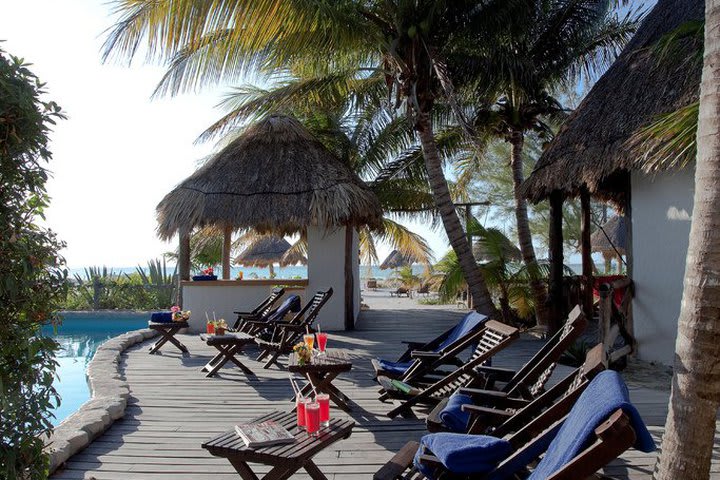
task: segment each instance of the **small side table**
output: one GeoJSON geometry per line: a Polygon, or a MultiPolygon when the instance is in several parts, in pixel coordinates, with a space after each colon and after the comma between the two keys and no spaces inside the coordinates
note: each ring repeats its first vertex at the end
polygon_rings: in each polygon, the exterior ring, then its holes
{"type": "Polygon", "coordinates": [[[149,352],[151,354],[157,353],[165,343],[169,342],[178,348],[184,355],[189,353],[187,347],[182,344],[175,336],[182,328],[189,328],[189,325],[187,321],[157,322],[148,322],[149,328],[158,332],[162,337],[150,347],[149,352]]]}
{"type": "Polygon", "coordinates": [[[296,472],[302,468],[315,480],[328,480],[312,460],[315,455],[337,441],[347,438],[351,435],[355,422],[349,419],[339,420],[332,419],[329,427],[321,428],[318,437],[312,437],[296,426],[296,415],[293,411],[289,412],[282,412],[276,411],[253,420],[253,423],[270,420],[274,420],[293,434],[296,440],[291,444],[285,444],[249,449],[233,429],[202,444],[202,448],[206,449],[214,456],[227,458],[243,480],[256,480],[260,479],[247,463],[256,463],[268,465],[274,467],[263,477],[263,480],[273,480],[288,479],[296,472]]]}
{"type": "Polygon", "coordinates": [[[244,333],[226,333],[223,335],[205,334],[201,334],[201,340],[214,347],[219,351],[200,371],[207,372],[206,377],[212,377],[230,360],[246,374],[255,376],[249,368],[236,358],[236,354],[240,353],[247,344],[254,343],[254,337],[244,333]]]}
{"type": "Polygon", "coordinates": [[[352,363],[345,353],[341,350],[331,349],[333,350],[327,350],[325,355],[313,357],[311,364],[298,365],[296,354],[290,354],[288,368],[289,372],[298,373],[304,376],[309,383],[301,390],[301,395],[308,396],[313,389],[318,393],[327,393],[334,404],[346,412],[350,412],[352,408],[349,404],[350,400],[336,387],[331,382],[341,373],[350,371],[352,367],[352,363]]]}

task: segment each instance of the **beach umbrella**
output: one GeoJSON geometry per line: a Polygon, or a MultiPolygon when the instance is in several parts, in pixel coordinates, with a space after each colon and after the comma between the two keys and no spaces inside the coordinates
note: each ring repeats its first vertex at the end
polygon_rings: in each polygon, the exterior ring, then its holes
{"type": "Polygon", "coordinates": [[[383,262],[380,266],[380,270],[391,269],[395,269],[410,265],[413,263],[408,256],[403,255],[397,250],[393,250],[383,262]]]}
{"type": "Polygon", "coordinates": [[[242,253],[235,258],[235,263],[241,265],[249,267],[254,267],[269,268],[270,278],[274,277],[274,264],[279,264],[281,267],[300,263],[304,265],[308,262],[305,257],[291,248],[291,244],[281,237],[270,235],[264,235],[256,238],[244,249],[242,253]]]}

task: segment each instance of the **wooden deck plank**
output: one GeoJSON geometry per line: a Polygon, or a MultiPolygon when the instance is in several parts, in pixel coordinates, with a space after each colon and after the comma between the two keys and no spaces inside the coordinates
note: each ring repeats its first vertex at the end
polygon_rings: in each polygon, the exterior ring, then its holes
{"type": "MultiPolygon", "coordinates": [[[[155,355],[147,355],[147,343],[131,348],[123,357],[123,370],[131,389],[131,397],[124,417],[53,475],[52,479],[162,480],[239,478],[226,460],[214,457],[200,447],[201,443],[227,430],[232,426],[277,409],[288,410],[292,407],[287,371],[274,368],[265,371],[253,358],[254,348],[242,359],[258,376],[250,379],[231,364],[222,369],[215,378],[206,378],[200,370],[216,351],[199,340],[199,336],[179,335],[180,340],[191,350],[188,358],[170,349],[155,355]]],[[[357,425],[350,438],[334,444],[315,457],[317,465],[331,479],[357,480],[369,478],[409,440],[418,440],[425,432],[423,420],[389,419],[385,415],[393,406],[377,401],[378,385],[374,382],[370,359],[377,357],[393,358],[404,350],[401,340],[430,340],[459,320],[464,311],[430,308],[411,310],[373,310],[365,312],[355,331],[331,333],[328,347],[345,349],[353,360],[353,369],[333,382],[358,405],[349,415],[334,407],[332,413],[335,418],[353,417],[357,425]]],[[[667,409],[668,393],[630,385],[631,396],[659,443],[667,409]]],[[[630,451],[607,468],[606,473],[620,479],[650,479],[656,455],[630,451]]],[[[540,341],[524,336],[495,359],[494,365],[512,368],[520,367],[539,347],[540,341]]],[[[720,446],[716,446],[712,478],[720,478],[720,446]]],[[[560,378],[569,372],[569,368],[560,366],[552,378],[560,378]]],[[[268,468],[259,466],[257,472],[264,473],[268,468]]],[[[292,478],[310,478],[303,473],[292,478]]]]}

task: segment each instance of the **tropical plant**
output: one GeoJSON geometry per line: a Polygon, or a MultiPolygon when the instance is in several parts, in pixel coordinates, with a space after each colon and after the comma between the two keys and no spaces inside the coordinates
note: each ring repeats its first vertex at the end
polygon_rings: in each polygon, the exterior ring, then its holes
{"type": "Polygon", "coordinates": [[[717,66],[720,61],[720,39],[717,34],[717,28],[720,23],[720,0],[708,0],[705,5],[704,56],[700,94],[694,203],[685,271],[683,295],[678,325],[672,387],[661,453],[653,476],[659,480],[686,478],[698,479],[709,478],[716,426],[716,417],[720,403],[720,377],[717,366],[718,350],[720,343],[720,283],[715,280],[720,269],[720,168],[720,138],[716,129],[720,121],[720,97],[716,94],[720,88],[717,66]]]}
{"type": "Polygon", "coordinates": [[[0,258],[0,392],[0,477],[9,480],[46,479],[48,474],[49,462],[44,450],[44,440],[51,429],[52,409],[60,400],[53,386],[57,364],[54,354],[60,346],[51,338],[43,335],[41,325],[60,321],[55,312],[65,293],[67,272],[58,251],[64,246],[51,231],[39,225],[49,201],[45,186],[48,175],[45,165],[51,158],[48,135],[56,120],[64,118],[59,105],[41,99],[45,94],[44,86],[23,61],[0,50],[0,258]]]}
{"type": "Polygon", "coordinates": [[[421,282],[420,277],[413,272],[411,265],[406,265],[394,271],[391,277],[393,280],[401,284],[401,286],[405,287],[409,289],[418,286],[421,282]]]}
{"type": "Polygon", "coordinates": [[[465,63],[476,68],[466,70],[466,75],[457,74],[456,79],[468,88],[471,99],[478,103],[472,115],[475,128],[478,136],[495,136],[503,139],[511,145],[510,164],[512,175],[518,240],[524,263],[535,277],[531,283],[539,323],[549,325],[549,313],[545,307],[547,291],[537,274],[537,261],[529,223],[526,200],[521,189],[524,178],[524,149],[527,132],[532,132],[541,139],[548,139],[552,134],[551,122],[556,122],[563,118],[565,110],[553,93],[560,88],[575,85],[582,76],[591,77],[608,66],[635,30],[636,22],[628,16],[621,18],[612,12],[611,3],[604,0],[587,1],[561,0],[552,2],[537,2],[527,13],[528,17],[495,41],[466,53],[465,63]]]}
{"type": "Polygon", "coordinates": [[[235,80],[250,68],[267,75],[308,73],[312,83],[301,94],[310,101],[332,96],[333,92],[355,91],[354,100],[362,103],[362,92],[352,87],[371,78],[375,85],[386,85],[395,108],[404,108],[411,126],[418,136],[433,197],[452,247],[456,252],[476,308],[484,313],[494,313],[495,308],[475,262],[454,206],[437,147],[432,120],[435,104],[444,96],[452,99],[452,82],[446,58],[462,56],[470,45],[484,45],[499,31],[504,32],[529,11],[525,1],[494,0],[480,4],[474,1],[406,0],[395,2],[338,0],[334,2],[288,2],[284,0],[228,0],[216,2],[175,1],[170,3],[147,0],[117,0],[116,5],[120,18],[105,44],[105,58],[114,52],[133,58],[143,42],[149,57],[171,59],[170,67],[157,89],[157,93],[175,93],[218,82],[235,80]]]}
{"type": "Polygon", "coordinates": [[[177,266],[171,274],[167,267],[165,259],[155,259],[147,261],[147,271],[140,266],[136,267],[136,272],[139,277],[146,292],[150,293],[155,305],[150,308],[166,308],[174,303],[177,298],[178,279],[177,266]]]}

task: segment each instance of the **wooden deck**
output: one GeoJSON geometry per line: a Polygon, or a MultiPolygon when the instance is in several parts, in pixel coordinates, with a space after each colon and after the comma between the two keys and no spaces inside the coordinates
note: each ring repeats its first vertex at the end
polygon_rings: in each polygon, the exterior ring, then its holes
{"type": "MultiPolygon", "coordinates": [[[[181,340],[190,350],[191,356],[185,359],[171,346],[165,347],[161,355],[147,355],[148,343],[129,349],[124,358],[124,370],[131,388],[131,400],[125,416],[51,477],[55,479],[132,479],[159,480],[240,478],[226,460],[213,457],[200,447],[201,443],[236,424],[275,409],[290,409],[291,389],[286,371],[262,369],[260,364],[251,360],[246,363],[258,376],[250,380],[236,368],[227,366],[214,378],[206,378],[199,370],[215,352],[196,336],[181,336],[181,340]]],[[[355,362],[351,372],[338,378],[335,384],[357,404],[351,416],[358,423],[351,437],[335,444],[314,458],[320,469],[331,479],[367,479],[407,441],[419,438],[425,431],[422,420],[389,419],[384,415],[391,407],[377,400],[377,386],[371,377],[370,359],[377,356],[392,358],[401,352],[403,339],[427,340],[446,329],[462,315],[461,311],[426,308],[413,310],[376,310],[365,312],[355,332],[330,335],[329,347],[346,349],[355,362]]],[[[668,393],[630,386],[632,398],[659,443],[667,407],[668,393]]],[[[608,467],[604,473],[622,479],[647,479],[651,477],[655,457],[632,450],[608,467]]],[[[523,338],[498,357],[496,365],[514,367],[530,357],[537,347],[538,340],[523,338]]],[[[720,447],[716,444],[712,478],[720,478],[720,447]]],[[[562,375],[570,369],[560,366],[555,376],[562,375]]],[[[345,416],[343,412],[333,408],[332,415],[345,416]]],[[[259,466],[257,472],[266,472],[259,466]]],[[[292,478],[310,478],[299,475],[292,478]]]]}

